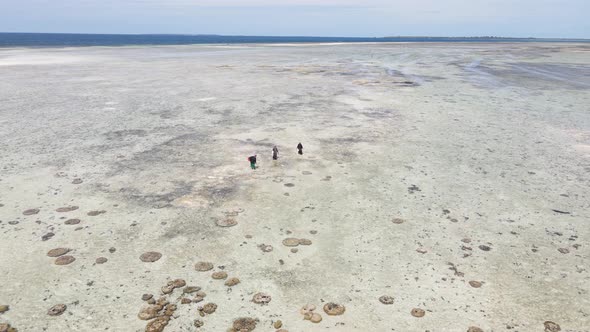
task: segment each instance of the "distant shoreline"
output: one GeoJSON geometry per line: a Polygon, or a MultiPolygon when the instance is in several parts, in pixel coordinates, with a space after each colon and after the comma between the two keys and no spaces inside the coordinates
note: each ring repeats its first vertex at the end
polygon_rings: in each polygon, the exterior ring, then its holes
{"type": "Polygon", "coordinates": [[[15,47],[73,47],[96,46],[140,46],[177,45],[210,44],[303,44],[330,43],[384,43],[407,42],[461,42],[465,43],[476,42],[520,42],[583,43],[590,43],[590,39],[546,38],[521,38],[488,36],[478,37],[436,37],[414,36],[379,37],[316,37],[294,36],[234,36],[212,35],[162,34],[88,34],[66,33],[0,33],[0,48],[15,47]]]}

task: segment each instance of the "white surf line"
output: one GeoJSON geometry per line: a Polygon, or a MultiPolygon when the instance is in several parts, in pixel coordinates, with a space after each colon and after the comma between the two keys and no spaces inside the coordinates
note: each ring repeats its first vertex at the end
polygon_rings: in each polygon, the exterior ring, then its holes
{"type": "Polygon", "coordinates": [[[590,87],[590,84],[583,82],[573,80],[567,77],[564,77],[560,75],[550,71],[539,69],[532,69],[527,67],[523,67],[518,65],[510,65],[514,68],[531,74],[540,76],[560,81],[576,84],[581,85],[586,87],[590,87]]]}
{"type": "Polygon", "coordinates": [[[215,100],[218,98],[214,97],[204,97],[206,98],[201,98],[197,100],[199,101],[203,101],[201,102],[215,100]]]}

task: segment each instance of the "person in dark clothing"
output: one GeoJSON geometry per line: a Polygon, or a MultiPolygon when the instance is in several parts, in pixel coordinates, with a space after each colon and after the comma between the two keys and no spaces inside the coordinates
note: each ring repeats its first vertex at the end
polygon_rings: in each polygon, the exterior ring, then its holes
{"type": "Polygon", "coordinates": [[[299,156],[300,155],[304,154],[303,153],[303,146],[300,142],[297,146],[299,156]]]}
{"type": "Polygon", "coordinates": [[[278,158],[278,154],[279,152],[277,146],[274,146],[272,150],[272,158],[273,160],[277,160],[278,158]]]}
{"type": "Polygon", "coordinates": [[[250,162],[251,169],[256,169],[256,155],[255,155],[248,157],[248,161],[250,162]]]}

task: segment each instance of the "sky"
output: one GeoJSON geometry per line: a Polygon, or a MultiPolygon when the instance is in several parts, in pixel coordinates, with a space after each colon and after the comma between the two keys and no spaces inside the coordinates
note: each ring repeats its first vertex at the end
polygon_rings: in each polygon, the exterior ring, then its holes
{"type": "Polygon", "coordinates": [[[366,37],[399,36],[481,36],[571,38],[590,38],[590,0],[247,0],[0,0],[0,31],[5,32],[120,33],[160,33],[289,36],[335,36],[366,37]]]}

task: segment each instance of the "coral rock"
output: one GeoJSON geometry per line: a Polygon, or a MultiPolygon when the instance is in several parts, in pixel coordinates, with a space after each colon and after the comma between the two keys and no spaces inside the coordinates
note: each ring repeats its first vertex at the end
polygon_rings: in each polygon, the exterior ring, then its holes
{"type": "Polygon", "coordinates": [[[161,288],[162,293],[165,294],[169,294],[173,292],[174,288],[172,285],[166,285],[161,288]]]}
{"type": "Polygon", "coordinates": [[[47,254],[48,257],[58,257],[64,255],[72,250],[68,248],[55,248],[50,250],[49,250],[47,254]]]}
{"type": "Polygon", "coordinates": [[[97,263],[95,264],[103,264],[107,262],[109,260],[105,257],[100,257],[98,258],[97,258],[95,262],[97,263]]]}
{"type": "Polygon", "coordinates": [[[420,318],[425,316],[425,311],[423,309],[415,308],[411,310],[411,315],[415,317],[420,318]]]}
{"type": "Polygon", "coordinates": [[[548,332],[557,332],[561,331],[561,327],[557,324],[551,321],[545,321],[544,324],[545,330],[543,331],[548,332]]]}
{"type": "Polygon", "coordinates": [[[69,225],[75,225],[80,223],[82,221],[79,219],[69,219],[65,221],[64,224],[69,225]]]}
{"type": "Polygon", "coordinates": [[[212,273],[212,278],[218,280],[225,279],[229,276],[228,275],[225,271],[220,271],[212,273]]]}
{"type": "Polygon", "coordinates": [[[235,219],[229,218],[225,218],[227,219],[219,219],[216,221],[216,225],[220,227],[232,227],[238,224],[238,223],[235,219]]]}
{"type": "Polygon", "coordinates": [[[473,326],[472,326],[468,328],[467,332],[484,332],[481,328],[473,326]]]}
{"type": "Polygon", "coordinates": [[[138,318],[142,320],[149,320],[155,318],[161,310],[163,306],[155,305],[150,305],[141,309],[139,313],[138,314],[138,318]]]}
{"type": "Polygon", "coordinates": [[[482,285],[482,283],[478,281],[469,281],[470,286],[474,288],[480,288],[482,285]]]}
{"type": "Polygon", "coordinates": [[[273,325],[275,329],[280,329],[282,326],[283,325],[281,320],[276,320],[278,321],[275,321],[273,325]]]}
{"type": "Polygon", "coordinates": [[[169,317],[165,316],[160,316],[162,317],[158,317],[154,320],[148,323],[146,327],[145,332],[162,332],[167,325],[170,319],[169,317]]]}
{"type": "Polygon", "coordinates": [[[183,293],[188,294],[192,293],[197,292],[201,289],[201,287],[195,286],[187,286],[183,289],[183,293]]]}
{"type": "Polygon", "coordinates": [[[201,272],[209,271],[209,270],[213,269],[213,264],[209,262],[197,262],[195,265],[195,270],[201,272]]]}
{"type": "Polygon", "coordinates": [[[299,239],[295,238],[286,238],[282,241],[283,245],[290,247],[295,247],[299,245],[300,244],[299,239]]]}
{"type": "Polygon", "coordinates": [[[273,249],[272,245],[271,245],[262,244],[257,247],[259,248],[264,252],[269,252],[273,251],[273,249]]]}
{"type": "Polygon", "coordinates": [[[267,294],[263,293],[258,293],[253,296],[252,301],[257,304],[268,304],[271,300],[271,296],[267,294]]]}
{"type": "Polygon", "coordinates": [[[208,303],[203,306],[202,311],[206,314],[211,314],[215,312],[217,308],[217,305],[214,303],[208,303]]]}
{"type": "Polygon", "coordinates": [[[80,207],[76,206],[69,206],[67,207],[61,207],[56,209],[56,212],[60,212],[61,213],[65,212],[69,212],[77,210],[80,207]]]}
{"type": "Polygon", "coordinates": [[[321,315],[317,313],[313,313],[311,316],[310,321],[314,323],[318,323],[322,321],[322,317],[321,315]]]}
{"type": "Polygon", "coordinates": [[[308,246],[312,244],[312,241],[308,239],[299,239],[299,245],[301,245],[308,246]]]}
{"type": "Polygon", "coordinates": [[[144,262],[154,262],[159,260],[162,256],[162,254],[158,252],[145,252],[140,256],[140,260],[144,262]]]}
{"type": "Polygon", "coordinates": [[[98,215],[106,213],[106,211],[104,210],[94,210],[87,213],[88,216],[98,216],[98,215]]]}
{"type": "Polygon", "coordinates": [[[47,314],[51,316],[58,316],[62,314],[67,308],[68,307],[64,304],[57,304],[53,306],[48,310],[47,314]]]}
{"type": "Polygon", "coordinates": [[[232,327],[233,332],[248,332],[253,331],[256,327],[257,322],[255,319],[249,318],[238,318],[233,321],[233,323],[232,327]]]}
{"type": "Polygon", "coordinates": [[[342,305],[334,303],[326,303],[323,308],[325,312],[329,315],[342,315],[345,311],[345,307],[342,305]]]}
{"type": "Polygon", "coordinates": [[[181,279],[176,279],[172,282],[172,287],[173,285],[175,289],[176,288],[184,287],[186,284],[185,280],[181,279]]]}
{"type": "Polygon", "coordinates": [[[226,280],[225,285],[226,286],[231,287],[236,285],[240,283],[240,280],[237,278],[233,277],[226,280]]]}
{"type": "Polygon", "coordinates": [[[41,211],[38,209],[28,209],[22,212],[24,216],[26,216],[38,214],[41,211]]]}
{"type": "Polygon", "coordinates": [[[70,264],[75,261],[75,258],[73,256],[65,255],[66,256],[61,256],[55,259],[55,265],[66,265],[70,264]]]}
{"type": "Polygon", "coordinates": [[[390,296],[384,295],[380,297],[379,300],[382,304],[390,305],[394,303],[394,298],[390,296]]]}

